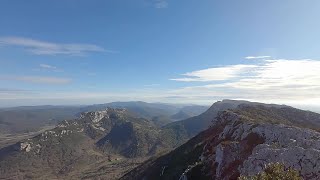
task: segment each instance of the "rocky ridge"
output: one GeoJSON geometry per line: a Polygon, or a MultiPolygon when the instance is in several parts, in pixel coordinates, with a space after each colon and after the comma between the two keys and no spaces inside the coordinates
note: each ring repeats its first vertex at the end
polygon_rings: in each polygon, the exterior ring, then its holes
{"type": "Polygon", "coordinates": [[[277,162],[283,163],[286,167],[296,169],[304,179],[317,179],[320,175],[320,133],[316,130],[320,127],[317,126],[320,115],[312,112],[300,110],[285,106],[277,106],[251,105],[240,105],[235,109],[220,112],[208,130],[204,131],[177,149],[161,157],[138,167],[123,177],[122,179],[162,179],[236,179],[241,175],[253,175],[263,170],[266,165],[270,163],[277,162]],[[300,123],[305,121],[308,126],[300,123]],[[313,125],[313,129],[308,128],[311,124],[313,125]]]}

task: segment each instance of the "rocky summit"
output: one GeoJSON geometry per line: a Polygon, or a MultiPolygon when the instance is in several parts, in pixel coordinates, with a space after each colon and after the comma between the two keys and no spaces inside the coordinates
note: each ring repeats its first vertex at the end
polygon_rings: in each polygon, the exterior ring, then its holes
{"type": "Polygon", "coordinates": [[[300,110],[286,106],[274,106],[259,104],[241,104],[236,108],[223,111],[213,120],[210,128],[202,132],[183,145],[171,152],[156,159],[151,160],[128,173],[121,179],[179,179],[183,180],[192,179],[236,179],[242,176],[247,176],[254,175],[260,172],[270,163],[283,163],[286,168],[291,168],[299,172],[299,175],[305,179],[319,179],[320,175],[320,133],[318,132],[320,115],[312,112],[300,110]]]}

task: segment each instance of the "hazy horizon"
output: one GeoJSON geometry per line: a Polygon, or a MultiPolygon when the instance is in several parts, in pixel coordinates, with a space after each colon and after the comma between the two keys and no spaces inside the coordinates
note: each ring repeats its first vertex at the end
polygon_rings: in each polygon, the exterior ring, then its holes
{"type": "MultiPolygon", "coordinates": [[[[212,105],[216,102],[224,100],[233,100],[231,99],[222,99],[220,100],[215,100],[211,102],[213,103],[206,104],[186,103],[172,103],[162,102],[154,101],[156,102],[148,101],[138,101],[140,100],[134,101],[110,101],[98,103],[78,104],[58,104],[60,103],[54,104],[36,104],[30,105],[30,103],[14,105],[10,106],[0,105],[0,109],[12,108],[23,107],[28,107],[47,106],[71,106],[69,107],[76,106],[83,106],[83,107],[87,106],[103,104],[111,103],[128,102],[142,102],[147,103],[164,104],[180,106],[191,106],[193,105],[206,106],[210,107],[212,105]]],[[[292,106],[292,107],[304,110],[307,110],[315,112],[320,113],[320,107],[318,106],[312,106],[297,104],[291,104],[293,105],[287,104],[278,104],[281,105],[285,105],[292,106]]],[[[276,103],[271,103],[255,101],[250,101],[252,102],[256,102],[270,104],[274,104],[276,103]]],[[[248,100],[242,99],[243,100],[239,99],[236,100],[242,101],[242,100],[246,101],[248,100]]]]}

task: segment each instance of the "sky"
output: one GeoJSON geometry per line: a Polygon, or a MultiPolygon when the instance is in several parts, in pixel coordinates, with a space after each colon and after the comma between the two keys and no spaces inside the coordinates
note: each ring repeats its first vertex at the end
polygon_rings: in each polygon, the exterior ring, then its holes
{"type": "Polygon", "coordinates": [[[49,104],[54,105],[89,104],[117,101],[130,101],[137,100],[153,102],[211,104],[217,100],[228,99],[244,99],[248,100],[308,107],[317,107],[320,103],[320,35],[320,0],[270,0],[266,1],[250,0],[235,1],[227,0],[222,1],[214,0],[115,0],[34,0],[23,1],[11,0],[2,0],[0,4],[0,107],[12,106],[49,104]]]}

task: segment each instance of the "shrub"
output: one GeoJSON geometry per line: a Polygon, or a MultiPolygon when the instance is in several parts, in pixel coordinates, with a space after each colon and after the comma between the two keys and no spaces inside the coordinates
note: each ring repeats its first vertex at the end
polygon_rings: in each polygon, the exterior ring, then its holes
{"type": "Polygon", "coordinates": [[[265,169],[261,172],[256,175],[252,176],[241,176],[237,179],[240,180],[303,180],[303,178],[299,176],[299,172],[291,168],[287,169],[286,169],[284,165],[280,163],[272,163],[268,165],[267,165],[265,169]]]}

